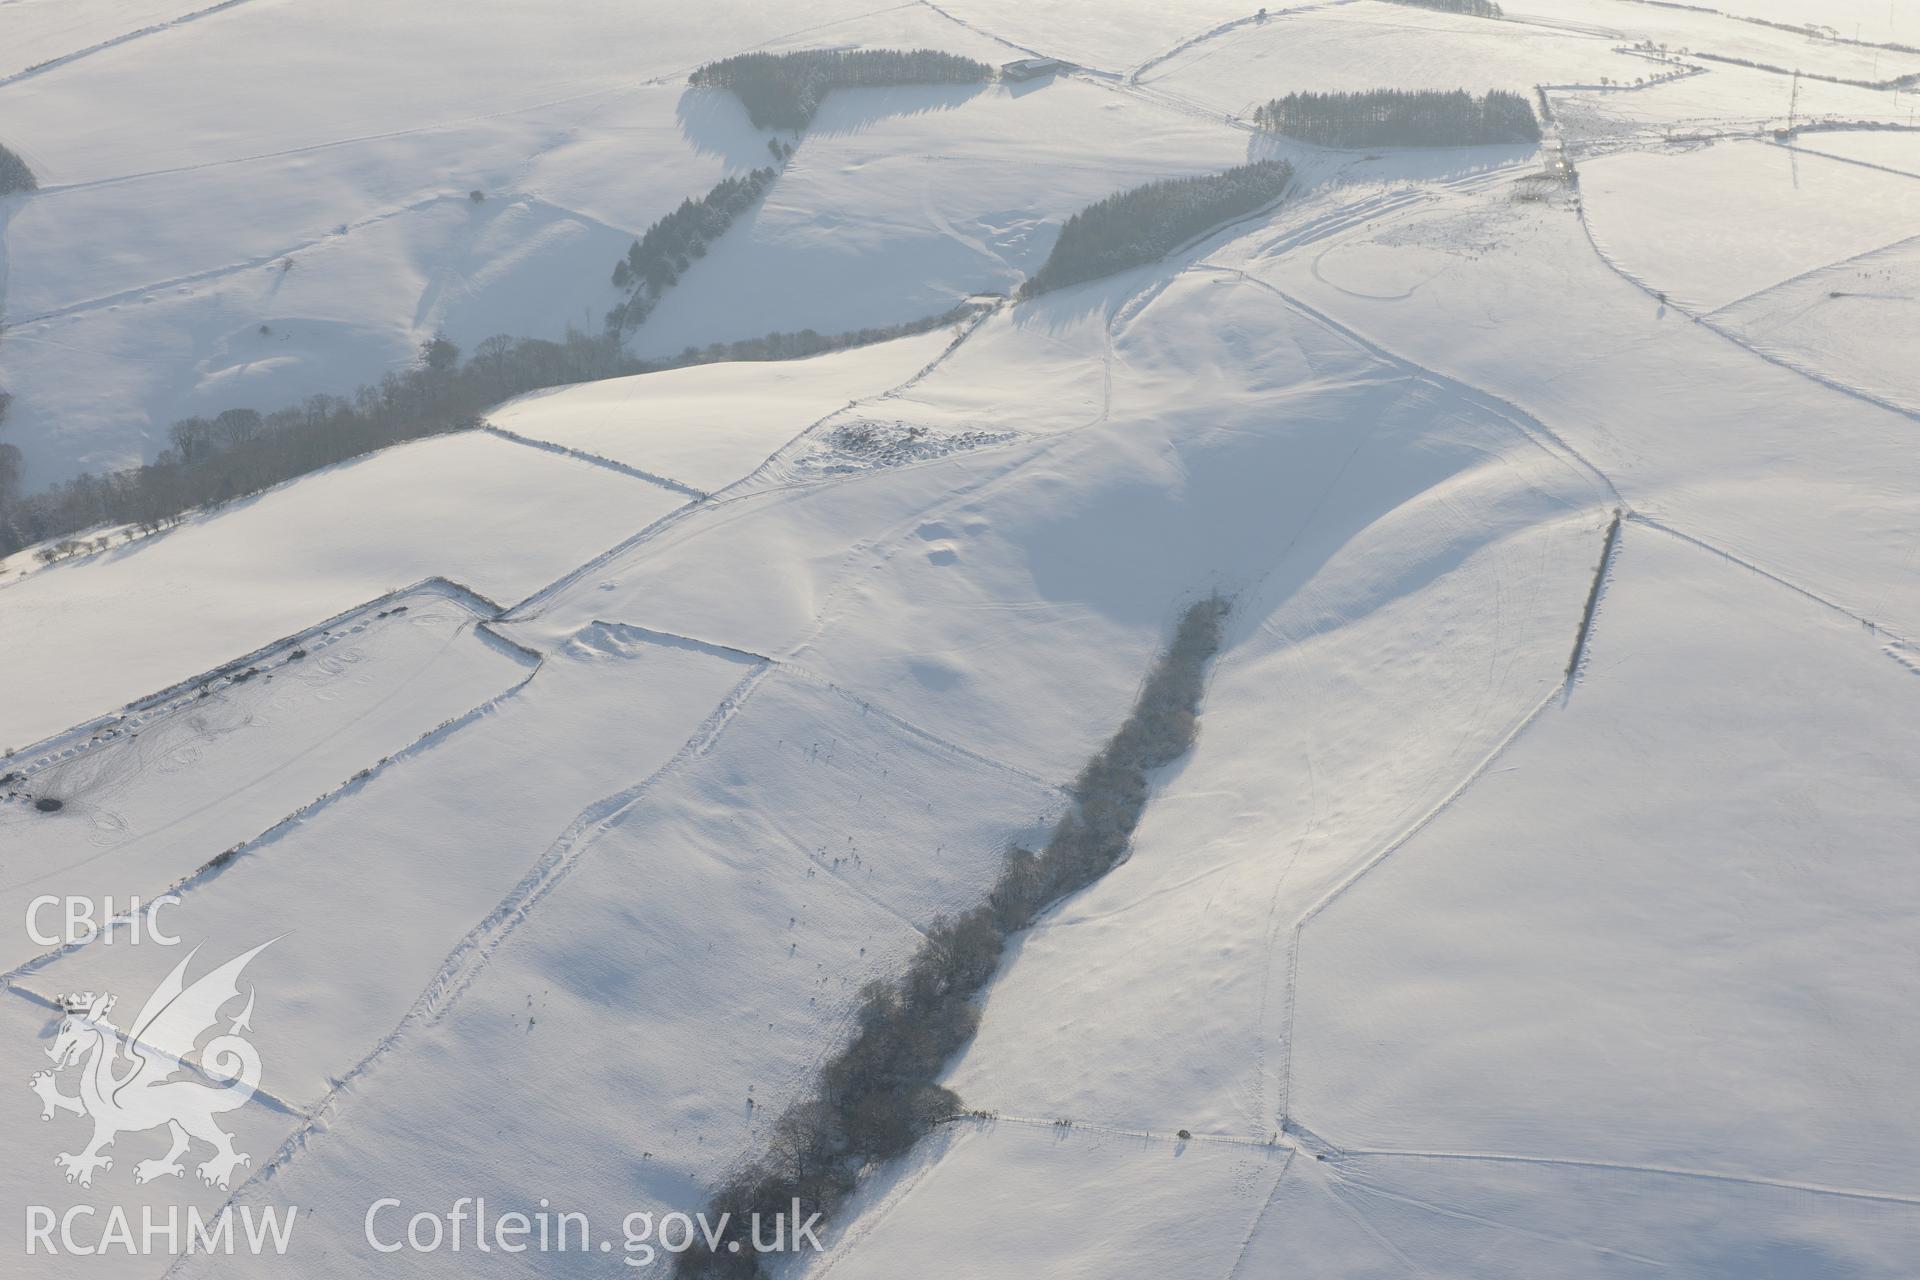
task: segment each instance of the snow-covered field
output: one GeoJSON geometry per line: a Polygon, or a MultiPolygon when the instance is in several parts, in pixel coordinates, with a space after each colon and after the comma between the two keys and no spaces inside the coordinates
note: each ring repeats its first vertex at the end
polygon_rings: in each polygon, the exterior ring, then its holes
{"type": "Polygon", "coordinates": [[[953,342],[953,333],[941,331],[797,361],[703,365],[536,392],[504,404],[489,415],[489,423],[503,430],[613,461],[710,494],[739,481],[808,428],[864,397],[908,381],[953,342]]]}
{"type": "Polygon", "coordinates": [[[1920,887],[1908,864],[1917,797],[1898,784],[1920,761],[1920,730],[1905,710],[1916,674],[1846,617],[1720,557],[1646,526],[1628,525],[1592,639],[1587,676],[1564,705],[1508,748],[1476,787],[1322,907],[1301,933],[1290,1105],[1301,1122],[1338,1146],[1582,1158],[1596,1163],[1721,1171],[1752,1180],[1912,1192],[1913,1115],[1903,1066],[1915,1058],[1896,975],[1916,971],[1915,942],[1901,923],[1920,887]],[[1684,768],[1693,784],[1682,792],[1659,783],[1684,768]]]}
{"type": "Polygon", "coordinates": [[[9,657],[0,676],[0,742],[16,749],[172,686],[384,594],[431,577],[445,577],[495,602],[515,602],[635,529],[687,502],[684,494],[615,470],[476,432],[416,442],[344,464],[188,521],[170,531],[43,570],[0,589],[0,643],[9,657]]]}
{"type": "MultiPolygon", "coordinates": [[[[449,586],[437,583],[381,600],[318,633],[277,647],[240,672],[185,690],[112,726],[13,759],[13,797],[0,805],[0,908],[10,922],[23,919],[31,901],[43,895],[128,898],[128,884],[164,888],[342,785],[357,771],[405,747],[526,678],[535,658],[475,628],[487,612],[449,586]],[[56,815],[43,814],[31,802],[48,798],[61,801],[56,815]]],[[[22,961],[34,952],[10,932],[6,963],[22,961]]],[[[48,912],[38,923],[51,929],[54,917],[48,912]]]]}
{"type": "MultiPolygon", "coordinates": [[[[565,860],[589,819],[625,799],[622,790],[668,763],[748,671],[749,661],[643,640],[611,651],[582,645],[550,659],[533,679],[409,752],[364,760],[372,774],[293,825],[240,852],[230,863],[181,887],[181,903],[163,912],[167,927],[192,938],[280,939],[253,969],[263,991],[286,992],[262,1029],[263,1088],[301,1111],[311,1107],[389,1031],[444,970],[443,958],[472,947],[483,962],[486,933],[474,927],[511,895],[528,893],[530,868],[565,860]],[[309,905],[335,892],[358,905],[328,928],[311,927],[309,905]],[[598,764],[572,757],[566,747],[583,739],[597,743],[598,764]]],[[[150,989],[177,960],[165,947],[99,945],[81,948],[34,967],[15,983],[50,997],[75,989],[150,989]]]]}
{"type": "Polygon", "coordinates": [[[1667,152],[1638,151],[1605,157],[1582,167],[1582,190],[1598,245],[1621,267],[1689,309],[1708,313],[1839,261],[1870,253],[1910,236],[1920,223],[1920,180],[1812,156],[1764,142],[1746,142],[1667,152]]]}
{"type": "Polygon", "coordinates": [[[1874,166],[1920,178],[1920,132],[1836,132],[1801,134],[1794,144],[1802,150],[1874,166]]]}
{"type": "MultiPolygon", "coordinates": [[[[725,1176],[781,1140],[776,1121],[853,1031],[862,985],[900,974],[934,920],[980,902],[1010,845],[1041,842],[1186,606],[1216,591],[1234,599],[1190,754],[1155,774],[1128,858],[1013,937],[942,1080],[970,1109],[861,1181],[787,1279],[1074,1276],[1900,1280],[1920,1253],[1915,829],[1920,745],[1920,391],[1912,360],[1920,156],[1911,132],[1772,132],[1792,118],[1905,122],[1912,93],[1789,75],[1696,57],[1704,52],[1873,82],[1920,71],[1920,55],[1848,41],[1920,41],[1920,15],[1874,2],[1513,0],[1500,21],[1369,0],[1274,5],[1029,3],[471,6],[0,0],[0,140],[34,165],[42,190],[0,199],[0,375],[28,489],[157,455],[173,417],[343,393],[410,363],[423,339],[598,332],[614,261],[650,222],[728,174],[778,164],[768,196],[700,254],[626,345],[644,357],[769,333],[895,325],[977,300],[973,314],[933,331],[794,361],[723,361],[519,395],[472,426],[334,466],[44,567],[20,552],[0,586],[0,1012],[0,1276],[632,1275],[625,1215],[698,1211],[725,1176]],[[87,1143],[84,1116],[40,1113],[64,993],[115,992],[118,1029],[194,947],[191,977],[266,943],[217,1022],[258,1049],[260,1092],[221,1121],[248,1158],[222,1186],[134,1172],[166,1151],[164,1126],[122,1132],[87,1186],[54,1161],[87,1143]],[[1122,187],[1273,157],[1296,167],[1288,198],[1142,266],[1024,301],[1015,297],[1075,210],[1122,187]],[[731,95],[685,86],[693,64],[750,50],[923,46],[997,62],[1038,53],[1080,64],[1032,81],[834,92],[780,161],[731,95]],[[1261,137],[1240,117],[1288,90],[1456,86],[1551,103],[1543,145],[1337,151],[1261,137]],[[35,1211],[295,1210],[287,1257],[30,1248],[35,1211]],[[390,1241],[413,1213],[581,1211],[596,1245],[567,1255],[383,1248],[364,1226],[382,1196],[390,1241]],[[45,895],[127,905],[171,889],[179,900],[91,939],[46,942],[45,895]],[[1739,20],[1831,24],[1836,40],[1739,20]]],[[[193,1029],[163,1022],[126,1060],[185,1058],[188,1084],[228,1073],[193,1029]]]]}
{"type": "Polygon", "coordinates": [[[970,294],[1009,292],[1044,261],[1061,221],[1119,186],[1219,170],[1246,161],[1249,140],[1216,124],[1075,79],[1009,85],[859,90],[831,95],[763,208],[734,233],[728,252],[698,263],[635,337],[643,354],[670,355],[685,347],[808,327],[829,332],[908,321],[946,310],[970,294]]]}
{"type": "MultiPolygon", "coordinates": [[[[557,337],[569,326],[593,331],[615,296],[606,277],[637,230],[725,174],[765,160],[764,145],[743,119],[712,122],[704,150],[688,146],[676,117],[677,89],[648,85],[611,101],[596,97],[484,123],[460,122],[335,146],[235,140],[233,150],[260,145],[283,153],[250,158],[176,156],[153,171],[122,176],[119,166],[152,163],[117,151],[94,158],[57,137],[35,145],[43,189],[7,220],[8,268],[0,368],[18,400],[8,438],[21,442],[36,481],[150,458],[165,446],[168,423],[233,407],[279,408],[317,393],[342,394],[410,360],[418,343],[439,330],[467,348],[496,333],[557,337]]],[[[26,120],[85,117],[81,104],[49,102],[26,107],[26,120]]]]}
{"type": "Polygon", "coordinates": [[[1759,348],[1803,368],[1816,368],[1911,411],[1920,408],[1920,370],[1913,359],[1910,337],[1920,319],[1920,242],[1908,240],[1878,251],[1833,264],[1722,309],[1714,321],[1759,348]]]}
{"type": "Polygon", "coordinates": [[[1881,5],[1878,0],[1828,0],[1815,8],[1796,0],[1721,0],[1715,7],[1728,14],[1803,27],[1814,24],[1838,36],[1876,42],[1893,42],[1920,46],[1920,13],[1903,4],[1881,5]]]}
{"type": "Polygon", "coordinates": [[[1851,43],[1855,38],[1920,44],[1913,36],[1919,23],[1899,4],[1880,6],[1876,0],[1836,0],[1830,3],[1794,5],[1791,0],[1750,0],[1704,5],[1654,3],[1649,0],[1516,0],[1503,6],[1508,19],[1601,32],[1630,43],[1652,42],[1669,50],[1712,55],[1832,77],[1876,83],[1920,71],[1920,54],[1851,43]],[[1814,20],[1845,39],[1811,38],[1804,30],[1788,30],[1739,17],[1800,26],[1814,20]],[[1890,14],[1898,20],[1899,32],[1891,35],[1884,29],[1890,14]],[[1882,31],[1871,31],[1876,16],[1882,31]]]}
{"type": "Polygon", "coordinates": [[[765,140],[735,103],[688,99],[678,81],[694,63],[748,47],[838,30],[869,9],[853,0],[809,0],[775,7],[735,0],[707,6],[699,23],[665,23],[628,5],[589,0],[560,23],[540,9],[498,0],[463,9],[456,23],[434,9],[359,0],[316,8],[284,0],[249,0],[151,31],[153,5],[14,0],[0,12],[0,50],[30,39],[49,58],[94,46],[96,32],[142,35],[0,84],[5,143],[32,164],[42,189],[30,199],[2,198],[0,382],[16,394],[6,436],[26,452],[33,486],[154,457],[173,419],[236,407],[279,408],[316,392],[343,394],[401,364],[438,329],[467,347],[490,335],[558,337],[568,324],[594,331],[615,298],[607,276],[632,237],[667,210],[728,174],[768,162],[765,140]]]}
{"type": "MultiPolygon", "coordinates": [[[[1722,63],[1710,63],[1682,56],[1676,61],[1647,64],[1648,84],[1573,87],[1555,99],[1555,111],[1569,141],[1598,150],[1666,142],[1695,142],[1768,137],[1791,124],[1864,124],[1870,128],[1913,127],[1914,93],[1802,77],[1796,85],[1792,75],[1722,63]]],[[[1825,140],[1834,133],[1805,135],[1825,140]]]]}
{"type": "Polygon", "coordinates": [[[7,16],[9,40],[4,61],[0,61],[0,78],[14,79],[62,60],[84,56],[111,43],[138,38],[215,6],[199,5],[192,0],[95,0],[83,5],[64,0],[9,0],[7,16]]]}
{"type": "Polygon", "coordinates": [[[1378,0],[1362,0],[1295,14],[1281,14],[1198,43],[1140,72],[1139,83],[1218,110],[1248,116],[1256,105],[1289,92],[1366,90],[1385,84],[1411,89],[1454,89],[1466,84],[1476,92],[1497,88],[1526,93],[1539,83],[1597,83],[1601,77],[1630,80],[1651,70],[1645,61],[1615,50],[1619,42],[1602,34],[1553,25],[1522,25],[1425,10],[1378,0]]]}

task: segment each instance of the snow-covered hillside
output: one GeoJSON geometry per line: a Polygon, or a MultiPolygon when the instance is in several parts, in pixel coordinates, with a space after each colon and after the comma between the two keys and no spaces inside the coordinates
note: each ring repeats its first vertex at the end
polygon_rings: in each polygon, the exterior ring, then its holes
{"type": "Polygon", "coordinates": [[[127,40],[0,80],[6,143],[32,164],[41,188],[30,199],[2,198],[0,383],[17,396],[6,438],[26,451],[33,486],[154,457],[173,419],[236,407],[274,409],[316,393],[345,393],[401,362],[436,329],[468,347],[493,334],[556,337],[569,325],[595,330],[613,298],[606,276],[633,236],[683,199],[767,159],[765,140],[733,102],[684,92],[684,72],[708,57],[791,40],[926,39],[870,19],[854,0],[708,6],[698,23],[671,21],[617,2],[573,6],[568,22],[512,2],[465,7],[456,21],[436,10],[361,1],[316,8],[288,0],[244,0],[192,21],[141,27],[137,5],[14,0],[0,48],[29,38],[65,55],[85,52],[87,35],[124,21],[127,40]],[[85,31],[67,12],[94,9],[85,31]]]}
{"type": "Polygon", "coordinates": [[[727,1178],[793,1141],[780,1119],[863,1024],[862,1000],[992,889],[1010,847],[1041,848],[1190,604],[1232,600],[1189,753],[1153,774],[1127,856],[1009,937],[964,1046],[938,1072],[965,1110],[860,1177],[813,1253],[769,1265],[781,1277],[1662,1277],[1898,1280],[1920,1255],[1914,838],[1920,753],[1920,384],[1913,367],[1920,135],[1910,131],[1920,10],[1806,0],[1514,0],[1495,18],[1376,0],[1284,5],[936,3],[557,7],[0,0],[0,140],[32,165],[39,189],[0,197],[0,377],[24,492],[159,457],[173,419],[339,394],[415,367],[424,341],[599,334],[626,247],[654,220],[728,176],[771,166],[768,193],[679,265],[645,320],[595,349],[621,371],[696,348],[697,364],[528,391],[427,433],[150,526],[94,529],[0,565],[1,1276],[167,1277],[652,1275],[622,1223],[702,1210],[727,1178]],[[62,1001],[111,991],[117,1032],[186,959],[192,978],[263,944],[228,1002],[90,1060],[173,1066],[189,1091],[233,1075],[213,1045],[245,1035],[258,1088],[219,1120],[246,1163],[158,1172],[171,1114],[139,1112],[56,1059],[108,1018],[62,1001]],[[1021,293],[1077,210],[1121,189],[1264,160],[1292,166],[1286,195],[1144,264],[1035,296],[1021,293]],[[1256,131],[1250,110],[1274,96],[1377,88],[1511,90],[1542,115],[1538,145],[1323,148],[1256,131]],[[744,52],[923,47],[983,60],[1064,59],[1033,77],[831,91],[805,130],[759,130],[732,93],[685,84],[696,63],[744,52]],[[286,1257],[98,1244],[105,1216],[293,1212],[286,1257]],[[409,1217],[486,1211],[584,1213],[590,1244],[529,1253],[405,1245],[409,1217]],[[120,921],[102,936],[47,936],[67,898],[120,921]],[[125,1121],[86,1178],[89,1113],[125,1121]]]}

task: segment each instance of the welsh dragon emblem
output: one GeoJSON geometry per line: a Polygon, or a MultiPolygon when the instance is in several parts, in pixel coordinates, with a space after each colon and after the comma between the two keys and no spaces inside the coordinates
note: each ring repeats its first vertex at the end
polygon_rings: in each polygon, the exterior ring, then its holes
{"type": "Polygon", "coordinates": [[[227,1082],[210,1085],[189,1077],[178,1058],[156,1046],[178,1046],[184,1054],[220,1022],[220,1010],[240,995],[239,978],[246,965],[270,944],[269,940],[187,984],[186,973],[199,948],[180,962],[146,1001],[126,1035],[107,1020],[116,998],[90,992],[61,998],[63,1016],[47,1054],[55,1069],[34,1073],[30,1085],[42,1102],[44,1121],[63,1111],[93,1119],[93,1137],[80,1154],[63,1153],[55,1158],[69,1182],[90,1187],[95,1171],[113,1168],[113,1159],[103,1154],[119,1135],[166,1127],[171,1145],[162,1157],[137,1161],[132,1172],[137,1183],[183,1174],[182,1158],[196,1141],[212,1146],[212,1155],[196,1167],[202,1182],[227,1189],[236,1168],[252,1164],[214,1117],[243,1106],[259,1086],[261,1066],[256,1048],[240,1034],[250,1028],[255,993],[247,987],[245,1008],[231,1018],[226,1032],[211,1039],[199,1055],[203,1073],[227,1082]],[[57,1074],[77,1068],[78,1093],[60,1093],[57,1074]]]}

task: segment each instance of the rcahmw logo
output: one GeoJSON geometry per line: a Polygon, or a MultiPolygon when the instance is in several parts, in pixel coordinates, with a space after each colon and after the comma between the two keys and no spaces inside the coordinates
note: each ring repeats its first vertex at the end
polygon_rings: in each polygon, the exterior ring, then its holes
{"type": "MultiPolygon", "coordinates": [[[[270,940],[188,982],[186,976],[199,948],[180,961],[148,998],[124,1035],[110,1019],[115,997],[91,992],[61,998],[62,1016],[47,1054],[55,1066],[30,1078],[45,1122],[65,1113],[92,1120],[92,1134],[78,1152],[60,1152],[53,1161],[68,1183],[87,1188],[116,1162],[106,1152],[121,1136],[163,1129],[169,1142],[164,1153],[132,1164],[131,1181],[141,1184],[168,1177],[181,1178],[197,1147],[212,1148],[193,1168],[201,1183],[224,1191],[251,1159],[216,1118],[242,1107],[257,1091],[262,1071],[258,1052],[243,1033],[250,1030],[256,993],[249,984],[241,1011],[223,1019],[221,1011],[242,996],[240,975],[270,940]],[[196,1073],[164,1046],[194,1047],[208,1031],[219,1031],[202,1048],[196,1073]],[[60,1085],[73,1078],[75,1092],[63,1092],[60,1085]]],[[[285,1251],[297,1211],[242,1208],[243,1233],[236,1235],[229,1205],[208,1221],[194,1208],[143,1206],[137,1225],[120,1206],[73,1205],[60,1214],[44,1204],[27,1206],[27,1252],[71,1253],[180,1251],[285,1251]]]]}

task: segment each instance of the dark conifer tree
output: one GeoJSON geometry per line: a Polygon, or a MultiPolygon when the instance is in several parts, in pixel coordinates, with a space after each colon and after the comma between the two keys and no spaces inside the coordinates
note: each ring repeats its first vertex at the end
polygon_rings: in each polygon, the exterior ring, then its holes
{"type": "Polygon", "coordinates": [[[868,49],[864,50],[813,50],[784,53],[748,53],[702,65],[688,78],[692,86],[730,90],[742,101],[754,126],[799,131],[807,126],[826,94],[836,88],[877,87],[913,84],[980,83],[992,78],[993,68],[984,63],[931,49],[903,50],[868,49]]]}
{"type": "Polygon", "coordinates": [[[16,192],[37,190],[37,182],[29,167],[23,159],[4,145],[0,145],[0,196],[16,192]]]}
{"type": "Polygon", "coordinates": [[[1186,240],[1279,198],[1291,177],[1291,168],[1283,161],[1261,161],[1211,175],[1154,182],[1111,195],[1073,215],[1063,227],[1049,258],[1021,290],[1024,297],[1155,261],[1186,240]]]}
{"type": "Polygon", "coordinates": [[[639,325],[660,298],[738,216],[750,209],[777,175],[776,169],[765,167],[724,179],[698,200],[689,198],[647,228],[612,271],[613,286],[633,289],[629,301],[608,314],[608,329],[617,332],[639,325]]]}
{"type": "Polygon", "coordinates": [[[625,353],[616,334],[570,334],[560,342],[499,336],[486,339],[463,364],[456,346],[437,334],[419,347],[417,360],[346,397],[316,395],[298,406],[264,414],[249,408],[231,408],[211,418],[191,417],[171,424],[168,449],[152,464],[99,475],[87,473],[45,492],[20,498],[21,456],[12,445],[0,445],[0,555],[100,525],[130,525],[148,532],[175,522],[189,510],[250,494],[312,471],[408,440],[476,427],[490,405],[537,388],[643,373],[694,363],[793,359],[929,331],[968,319],[978,308],[963,306],[916,321],[831,335],[806,330],[690,349],[676,360],[642,360],[625,353]]]}
{"type": "Polygon", "coordinates": [[[1444,91],[1374,90],[1348,93],[1293,93],[1271,100],[1256,110],[1254,119],[1261,127],[1307,142],[1340,147],[1433,146],[1537,142],[1542,137],[1538,121],[1526,96],[1494,89],[1478,99],[1464,90],[1444,91]]]}

